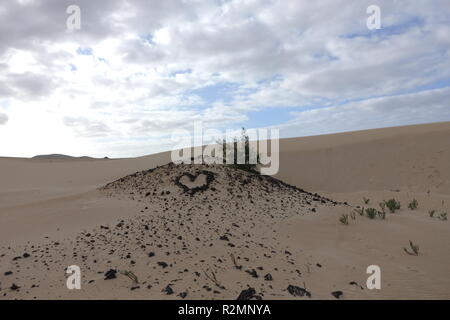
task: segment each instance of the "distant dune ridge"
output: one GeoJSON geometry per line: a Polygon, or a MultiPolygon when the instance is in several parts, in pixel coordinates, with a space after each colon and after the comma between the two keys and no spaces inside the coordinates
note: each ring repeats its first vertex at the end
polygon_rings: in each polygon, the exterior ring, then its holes
{"type": "MultiPolygon", "coordinates": [[[[68,155],[60,154],[49,154],[45,155],[37,155],[31,158],[34,159],[39,159],[58,160],[86,160],[99,159],[97,158],[90,157],[88,156],[84,156],[76,157],[68,155]]],[[[104,159],[107,158],[106,156],[104,159]]]]}
{"type": "Polygon", "coordinates": [[[280,173],[274,177],[262,176],[221,165],[174,165],[168,152],[138,158],[109,161],[85,161],[88,157],[79,158],[61,155],[42,155],[36,159],[0,158],[2,177],[0,181],[0,299],[32,298],[97,299],[234,299],[238,297],[271,299],[449,299],[450,225],[441,214],[450,211],[450,122],[280,140],[280,173]],[[380,210],[379,203],[393,197],[402,204],[396,213],[387,213],[385,220],[352,213],[364,207],[380,210]],[[82,290],[68,290],[65,286],[65,269],[70,265],[79,265],[82,273],[82,290]],[[369,290],[365,285],[368,275],[365,270],[371,265],[379,265],[382,273],[382,290],[369,290]],[[419,256],[413,256],[404,251],[410,240],[420,246],[419,256]],[[411,209],[407,206],[415,198],[419,207],[411,209]],[[339,221],[343,215],[348,215],[348,226],[339,221]]]}
{"type": "Polygon", "coordinates": [[[68,159],[85,158],[91,158],[89,157],[75,157],[67,155],[61,154],[49,154],[45,155],[37,155],[31,158],[36,159],[68,159]]]}

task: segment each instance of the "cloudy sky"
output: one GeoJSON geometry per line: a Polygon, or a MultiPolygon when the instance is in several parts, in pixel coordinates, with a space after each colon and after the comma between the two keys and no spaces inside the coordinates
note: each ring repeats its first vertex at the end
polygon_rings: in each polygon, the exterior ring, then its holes
{"type": "Polygon", "coordinates": [[[171,134],[178,129],[192,130],[194,121],[202,121],[204,127],[223,129],[278,127],[283,138],[363,129],[450,120],[450,5],[448,0],[381,1],[371,0],[280,0],[95,0],[9,0],[0,2],[0,156],[30,156],[49,153],[114,157],[137,156],[170,149],[173,145],[171,134]],[[366,26],[368,5],[378,5],[381,10],[381,29],[369,30],[366,26]],[[71,4],[81,8],[81,30],[69,30],[66,24],[69,14],[65,11],[71,4]]]}

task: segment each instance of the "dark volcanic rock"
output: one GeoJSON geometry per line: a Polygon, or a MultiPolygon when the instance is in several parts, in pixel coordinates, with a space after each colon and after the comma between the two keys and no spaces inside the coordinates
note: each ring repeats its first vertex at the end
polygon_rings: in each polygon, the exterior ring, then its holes
{"type": "Polygon", "coordinates": [[[310,298],[311,297],[311,293],[304,288],[298,287],[299,286],[289,285],[287,289],[289,293],[293,295],[294,296],[299,296],[301,297],[306,296],[310,298]]]}
{"type": "Polygon", "coordinates": [[[256,290],[253,288],[249,288],[245,290],[242,290],[240,294],[237,299],[238,300],[249,300],[254,299],[259,300],[263,299],[260,296],[256,295],[256,290]]]}
{"type": "Polygon", "coordinates": [[[256,270],[252,269],[253,270],[246,270],[246,273],[250,274],[252,277],[257,278],[258,278],[258,274],[257,274],[256,270]]]}
{"type": "Polygon", "coordinates": [[[16,291],[21,287],[17,286],[14,282],[10,288],[11,290],[16,291]]]}
{"type": "Polygon", "coordinates": [[[161,291],[164,292],[168,295],[170,295],[174,293],[173,289],[172,289],[170,284],[168,285],[161,291]]]}
{"type": "Polygon", "coordinates": [[[343,294],[343,292],[341,291],[335,291],[331,293],[336,299],[340,299],[340,298],[343,294]]]}
{"type": "Polygon", "coordinates": [[[117,271],[113,269],[108,270],[105,274],[105,279],[103,280],[107,280],[114,279],[118,276],[116,276],[117,271]]]}

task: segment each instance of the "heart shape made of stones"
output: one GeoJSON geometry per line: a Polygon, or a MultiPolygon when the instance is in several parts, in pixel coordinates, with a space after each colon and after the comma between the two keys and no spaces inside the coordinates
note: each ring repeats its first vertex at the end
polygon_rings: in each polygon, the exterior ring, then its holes
{"type": "Polygon", "coordinates": [[[207,190],[214,179],[214,173],[206,170],[202,170],[194,174],[188,173],[184,173],[175,179],[175,184],[182,188],[183,192],[187,193],[191,195],[195,194],[195,193],[207,190]]]}

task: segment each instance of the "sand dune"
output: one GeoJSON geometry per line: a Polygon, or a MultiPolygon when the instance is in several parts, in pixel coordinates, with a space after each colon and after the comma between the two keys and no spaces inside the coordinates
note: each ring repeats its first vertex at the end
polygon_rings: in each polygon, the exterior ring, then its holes
{"type": "Polygon", "coordinates": [[[381,299],[411,299],[450,298],[450,281],[448,275],[450,264],[450,228],[442,213],[449,212],[450,190],[450,122],[382,129],[280,140],[280,173],[273,178],[260,176],[224,166],[172,165],[168,152],[132,159],[72,159],[65,161],[45,159],[0,158],[0,299],[98,298],[155,299],[236,299],[243,290],[254,289],[254,298],[273,299],[320,299],[381,299]],[[339,222],[339,217],[361,207],[380,209],[378,203],[392,197],[401,202],[401,209],[395,213],[386,212],[386,219],[355,215],[346,226],[339,222]],[[65,268],[73,263],[82,269],[82,290],[67,290],[65,268]],[[365,285],[368,265],[379,265],[382,272],[382,290],[369,290],[365,285]],[[408,255],[404,250],[410,240],[420,245],[419,256],[408,255]],[[119,271],[131,271],[138,279],[138,284],[119,271]],[[418,209],[410,210],[407,204],[414,199],[418,199],[418,209]],[[110,271],[117,277],[105,281],[105,272],[110,271]],[[436,210],[431,218],[429,210],[436,210]]]}

